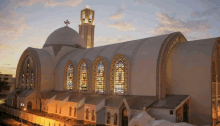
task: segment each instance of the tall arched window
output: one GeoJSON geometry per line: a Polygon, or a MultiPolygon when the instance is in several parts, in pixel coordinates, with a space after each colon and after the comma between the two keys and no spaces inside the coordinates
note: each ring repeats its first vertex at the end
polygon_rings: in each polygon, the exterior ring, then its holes
{"type": "Polygon", "coordinates": [[[73,84],[73,67],[71,63],[68,67],[67,74],[67,88],[68,90],[72,90],[73,84]]]}
{"type": "Polygon", "coordinates": [[[117,93],[124,93],[124,70],[125,72],[124,67],[125,69],[124,64],[124,62],[120,59],[116,61],[115,69],[115,73],[114,86],[114,92],[117,93]]]}
{"type": "Polygon", "coordinates": [[[79,63],[78,68],[77,75],[78,73],[77,77],[78,75],[78,82],[77,87],[78,91],[83,92],[88,91],[88,87],[89,73],[89,69],[87,61],[84,59],[82,59],[79,63]]]}
{"type": "Polygon", "coordinates": [[[93,74],[92,89],[93,93],[105,93],[106,87],[106,70],[107,64],[104,58],[99,56],[100,57],[97,57],[93,64],[93,74]]]}
{"type": "Polygon", "coordinates": [[[18,81],[22,83],[20,84],[23,89],[27,89],[31,88],[31,89],[33,88],[34,78],[34,72],[35,66],[33,61],[30,56],[27,56],[22,65],[21,66],[21,70],[23,70],[19,72],[21,72],[20,77],[21,75],[21,81],[18,81]]]}
{"type": "Polygon", "coordinates": [[[72,62],[70,61],[69,60],[65,67],[64,76],[65,80],[64,78],[64,89],[67,90],[73,90],[74,86],[74,67],[72,62]]]}
{"type": "Polygon", "coordinates": [[[110,90],[112,93],[119,94],[126,94],[127,92],[127,82],[128,78],[127,80],[128,74],[128,61],[123,55],[119,54],[117,55],[116,55],[112,61],[111,66],[111,83],[110,90]]]}

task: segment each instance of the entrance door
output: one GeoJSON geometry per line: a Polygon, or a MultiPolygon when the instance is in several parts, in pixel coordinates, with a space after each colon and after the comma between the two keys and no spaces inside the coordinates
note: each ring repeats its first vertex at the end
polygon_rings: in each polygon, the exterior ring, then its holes
{"type": "Polygon", "coordinates": [[[183,107],[183,122],[188,122],[188,114],[189,108],[187,104],[185,103],[183,107]]]}
{"type": "Polygon", "coordinates": [[[122,126],[128,126],[128,117],[126,108],[125,107],[122,111],[122,126]]]}
{"type": "Polygon", "coordinates": [[[27,104],[27,108],[28,110],[32,109],[32,102],[30,100],[27,104]]]}

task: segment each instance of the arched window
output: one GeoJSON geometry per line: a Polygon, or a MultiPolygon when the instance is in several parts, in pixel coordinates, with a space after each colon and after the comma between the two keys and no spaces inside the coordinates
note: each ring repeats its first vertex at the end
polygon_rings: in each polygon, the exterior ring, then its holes
{"type": "Polygon", "coordinates": [[[61,105],[60,108],[59,112],[61,115],[61,105]]]}
{"type": "Polygon", "coordinates": [[[114,116],[114,125],[117,125],[117,113],[115,113],[114,116]]]}
{"type": "Polygon", "coordinates": [[[68,90],[72,90],[73,86],[73,67],[71,63],[68,67],[67,72],[67,88],[68,90]]]}
{"type": "Polygon", "coordinates": [[[115,70],[115,75],[114,86],[115,84],[114,88],[114,92],[117,93],[124,93],[124,73],[125,69],[124,71],[125,66],[124,68],[124,62],[120,59],[116,61],[115,70]]]}
{"type": "Polygon", "coordinates": [[[92,110],[92,121],[95,121],[95,112],[96,111],[92,110]]]}
{"type": "Polygon", "coordinates": [[[92,89],[93,93],[105,93],[106,85],[106,68],[107,64],[104,58],[99,56],[100,57],[97,57],[93,64],[93,74],[92,89]]]}
{"type": "Polygon", "coordinates": [[[111,83],[110,90],[112,93],[119,94],[123,94],[127,93],[127,85],[128,69],[128,61],[123,55],[119,54],[117,55],[116,55],[112,61],[111,66],[111,83]]]}
{"type": "Polygon", "coordinates": [[[89,117],[89,111],[90,110],[86,109],[86,118],[88,121],[89,117]]]}
{"type": "Polygon", "coordinates": [[[69,112],[69,116],[71,116],[72,112],[72,107],[70,106],[69,112]]]}
{"type": "Polygon", "coordinates": [[[110,117],[111,117],[109,112],[107,112],[107,124],[110,124],[110,117]]]}
{"type": "Polygon", "coordinates": [[[89,73],[89,69],[88,62],[84,59],[83,59],[79,62],[78,66],[78,70],[77,73],[78,79],[77,90],[81,92],[85,92],[88,91],[88,87],[89,73]]]}

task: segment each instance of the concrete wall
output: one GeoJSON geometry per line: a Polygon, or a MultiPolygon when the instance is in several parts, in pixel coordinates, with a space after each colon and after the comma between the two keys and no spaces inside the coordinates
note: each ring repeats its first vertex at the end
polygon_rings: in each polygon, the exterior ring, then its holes
{"type": "Polygon", "coordinates": [[[211,125],[211,70],[212,52],[213,46],[217,38],[211,38],[213,39],[200,40],[183,43],[175,46],[171,52],[168,60],[166,68],[167,70],[166,74],[166,78],[164,82],[166,89],[167,94],[182,94],[191,96],[191,103],[190,107],[191,115],[190,117],[191,121],[190,123],[198,125],[211,125]]]}
{"type": "Polygon", "coordinates": [[[97,124],[105,124],[106,122],[106,109],[104,108],[100,110],[96,113],[97,115],[97,116],[96,120],[97,124]]]}
{"type": "Polygon", "coordinates": [[[162,120],[162,119],[172,122],[176,122],[176,116],[174,111],[173,111],[173,115],[170,115],[170,110],[172,110],[172,109],[157,108],[152,108],[149,110],[149,114],[154,118],[157,120],[162,120]]]}
{"type": "Polygon", "coordinates": [[[109,111],[111,116],[110,121],[110,125],[114,125],[114,115],[116,112],[117,116],[118,120],[117,118],[117,124],[120,125],[119,122],[119,110],[114,108],[106,107],[105,120],[106,120],[105,123],[107,126],[107,114],[109,111]]]}

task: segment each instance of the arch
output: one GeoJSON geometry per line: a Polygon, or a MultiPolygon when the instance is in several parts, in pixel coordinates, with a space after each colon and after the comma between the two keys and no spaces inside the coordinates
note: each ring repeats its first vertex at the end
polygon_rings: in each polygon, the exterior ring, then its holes
{"type": "Polygon", "coordinates": [[[122,74],[120,74],[119,78],[123,78],[123,81],[118,83],[122,83],[120,84],[124,86],[120,86],[125,89],[123,89],[123,94],[128,94],[128,74],[129,62],[128,58],[127,58],[121,54],[117,54],[112,60],[111,64],[110,75],[110,91],[111,93],[115,93],[115,85],[116,87],[115,83],[117,82],[115,82],[116,76],[115,78],[116,74],[116,69],[117,65],[116,65],[118,62],[119,60],[122,64],[123,61],[123,68],[124,66],[122,74]]]}
{"type": "Polygon", "coordinates": [[[27,104],[27,110],[31,110],[32,108],[32,102],[30,100],[27,104]]]}
{"type": "Polygon", "coordinates": [[[74,79],[75,75],[73,74],[75,73],[74,64],[72,61],[68,61],[65,66],[64,73],[64,82],[63,87],[64,85],[64,90],[72,90],[73,92],[74,88],[74,82],[75,84],[74,79]],[[69,83],[69,87],[68,85],[69,83]]]}
{"type": "Polygon", "coordinates": [[[82,92],[88,91],[89,81],[90,78],[89,77],[90,69],[89,64],[87,60],[83,58],[79,63],[77,69],[77,91],[79,92],[84,91],[82,92]]]}
{"type": "Polygon", "coordinates": [[[40,86],[41,82],[41,75],[40,77],[41,69],[41,65],[40,60],[37,53],[33,48],[29,47],[23,52],[23,53],[20,58],[17,66],[16,73],[16,79],[15,88],[18,88],[19,86],[20,81],[21,83],[20,77],[21,79],[21,73],[22,75],[21,71],[23,71],[22,66],[24,62],[24,60],[28,57],[30,57],[33,62],[33,67],[32,67],[34,75],[34,81],[35,79],[33,87],[34,88],[36,89],[36,97],[35,101],[38,109],[40,106],[40,102],[37,100],[41,97],[40,92],[41,84],[40,86]]]}
{"type": "Polygon", "coordinates": [[[101,79],[101,83],[104,85],[102,85],[103,87],[103,93],[106,93],[106,77],[107,63],[105,59],[103,57],[99,56],[100,57],[97,57],[93,63],[93,72],[92,77],[93,75],[92,87],[92,91],[94,94],[97,90],[97,79],[101,79]],[[103,65],[103,72],[102,74],[101,72],[99,77],[97,76],[100,63],[104,64],[103,65]]]}
{"type": "Polygon", "coordinates": [[[164,85],[165,79],[165,74],[163,73],[166,73],[166,65],[169,54],[172,49],[175,45],[179,43],[186,42],[187,40],[182,33],[178,32],[177,32],[170,34],[165,40],[162,45],[160,49],[160,50],[157,61],[156,78],[156,94],[158,99],[164,98],[166,94],[165,87],[165,83],[164,85]]]}
{"type": "Polygon", "coordinates": [[[219,82],[220,68],[219,64],[220,62],[219,58],[220,56],[220,38],[218,38],[215,43],[213,47],[212,53],[211,68],[211,111],[212,117],[211,115],[212,121],[212,126],[214,122],[215,124],[216,122],[216,115],[218,120],[217,112],[215,111],[219,111],[218,106],[218,100],[216,101],[217,97],[218,99],[219,92],[218,89],[216,89],[217,86],[215,85],[219,82]],[[217,90],[218,92],[216,92],[217,90]]]}

